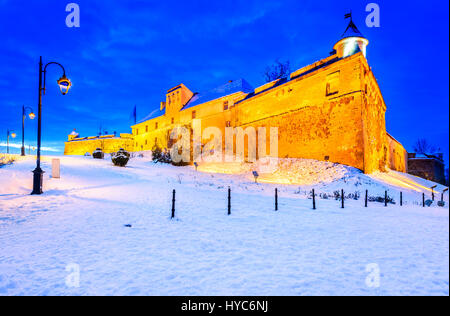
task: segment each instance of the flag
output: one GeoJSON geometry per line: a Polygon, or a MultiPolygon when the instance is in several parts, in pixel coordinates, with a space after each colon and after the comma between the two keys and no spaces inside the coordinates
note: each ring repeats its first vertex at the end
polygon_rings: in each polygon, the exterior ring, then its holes
{"type": "Polygon", "coordinates": [[[138,123],[137,122],[137,106],[135,105],[131,116],[134,120],[134,124],[138,123]]]}
{"type": "Polygon", "coordinates": [[[346,19],[350,18],[351,20],[352,16],[352,12],[345,14],[345,19],[346,19]]]}

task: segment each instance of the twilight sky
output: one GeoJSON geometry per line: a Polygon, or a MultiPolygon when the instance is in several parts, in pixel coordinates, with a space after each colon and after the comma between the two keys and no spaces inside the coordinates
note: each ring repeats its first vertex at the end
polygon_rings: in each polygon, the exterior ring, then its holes
{"type": "MultiPolygon", "coordinates": [[[[290,61],[294,70],[328,56],[334,44],[342,34],[347,24],[343,15],[353,9],[354,20],[360,30],[369,40],[368,57],[387,104],[386,118],[388,131],[410,151],[418,138],[426,138],[443,150],[448,163],[449,143],[449,6],[447,1],[308,1],[292,0],[264,1],[260,0],[224,1],[62,0],[0,0],[0,144],[5,142],[7,129],[14,129],[19,137],[13,142],[19,145],[22,103],[36,109],[38,93],[38,56],[44,56],[44,62],[55,61],[62,63],[74,85],[67,97],[60,94],[55,81],[62,75],[58,67],[50,67],[47,76],[47,94],[43,98],[43,146],[62,151],[67,136],[75,127],[82,136],[97,135],[100,125],[109,132],[130,132],[132,108],[137,105],[138,119],[144,117],[164,100],[166,90],[182,82],[195,93],[207,90],[233,79],[244,78],[255,87],[264,83],[263,73],[265,68],[277,59],[290,61]],[[368,28],[365,24],[365,6],[371,2],[377,2],[381,9],[381,28],[368,28]],[[81,10],[81,28],[68,28],[65,24],[66,15],[65,8],[70,1],[78,3],[81,10]]],[[[26,124],[26,142],[33,146],[36,142],[36,122],[28,120],[26,124]]]]}

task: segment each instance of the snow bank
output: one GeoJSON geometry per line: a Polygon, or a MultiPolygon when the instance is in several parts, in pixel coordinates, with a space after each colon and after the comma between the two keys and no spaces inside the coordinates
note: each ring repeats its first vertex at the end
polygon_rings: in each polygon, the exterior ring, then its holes
{"type": "Polygon", "coordinates": [[[423,208],[418,205],[423,191],[429,196],[430,182],[395,172],[367,176],[352,168],[306,160],[282,162],[275,179],[287,173],[294,184],[255,183],[247,167],[239,175],[196,172],[195,168],[153,164],[147,157],[132,159],[126,168],[114,167],[109,159],[97,160],[87,157],[61,157],[61,179],[50,179],[50,156],[43,160],[45,195],[30,197],[34,162],[31,157],[0,169],[0,295],[449,295],[449,209],[435,206],[423,208]],[[340,209],[340,201],[317,198],[317,210],[313,211],[309,193],[312,187],[327,193],[343,188],[348,192],[368,190],[374,194],[381,194],[387,189],[392,196],[398,196],[400,189],[405,195],[405,206],[371,203],[364,209],[362,200],[347,200],[345,209],[340,209]],[[80,268],[80,286],[72,288],[66,281],[73,263],[80,268]],[[380,269],[380,284],[374,288],[366,281],[369,275],[365,268],[375,266],[380,269]],[[172,189],[177,191],[176,220],[170,220],[172,189]],[[232,216],[227,216],[227,186],[232,188],[232,216]],[[279,212],[274,211],[274,188],[279,188],[279,212]]]}

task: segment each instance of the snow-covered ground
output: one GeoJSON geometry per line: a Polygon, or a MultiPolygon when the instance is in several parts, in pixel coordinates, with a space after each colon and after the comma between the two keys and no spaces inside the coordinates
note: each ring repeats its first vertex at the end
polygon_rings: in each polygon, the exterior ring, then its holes
{"type": "MultiPolygon", "coordinates": [[[[30,157],[0,168],[0,295],[449,295],[449,209],[436,206],[422,208],[422,191],[430,198],[432,182],[396,172],[382,173],[369,176],[349,167],[308,160],[286,160],[270,175],[261,175],[259,184],[255,184],[251,172],[255,166],[234,166],[200,165],[198,173],[194,168],[152,164],[147,158],[133,159],[127,168],[113,167],[110,160],[99,161],[84,157],[61,157],[61,179],[51,179],[50,156],[44,159],[43,168],[45,173],[44,196],[30,196],[34,160],[30,157]],[[385,207],[383,203],[372,202],[365,209],[363,196],[367,188],[371,197],[383,196],[386,189],[396,203],[385,207]],[[346,200],[345,210],[333,197],[334,192],[342,189],[361,198],[346,200]],[[177,189],[176,220],[170,220],[172,189],[177,189]],[[317,199],[317,210],[313,210],[309,192],[313,187],[321,197],[317,199]],[[227,217],[227,188],[232,188],[232,215],[227,217]],[[274,189],[279,188],[279,212],[274,211],[274,189]],[[80,270],[79,288],[72,282],[78,266],[80,270]],[[400,190],[404,193],[404,207],[398,206],[400,190]],[[238,170],[242,171],[241,175],[229,174],[238,170]]],[[[436,191],[441,192],[443,187],[439,185],[436,191]]]]}

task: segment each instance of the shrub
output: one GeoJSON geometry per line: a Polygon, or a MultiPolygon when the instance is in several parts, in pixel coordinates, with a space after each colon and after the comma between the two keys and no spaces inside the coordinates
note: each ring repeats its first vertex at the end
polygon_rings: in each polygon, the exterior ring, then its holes
{"type": "Polygon", "coordinates": [[[120,149],[117,153],[112,153],[111,156],[112,161],[115,166],[125,167],[127,164],[130,158],[130,154],[126,151],[124,149],[120,149]]]}
{"type": "MultiPolygon", "coordinates": [[[[358,191],[353,192],[355,193],[350,193],[346,195],[344,191],[344,199],[349,200],[349,199],[358,200],[360,199],[360,192],[358,191]]],[[[341,195],[342,195],[341,191],[334,191],[333,195],[331,196],[336,200],[341,200],[341,195]]],[[[329,197],[331,197],[330,195],[329,197]]]]}
{"type": "Polygon", "coordinates": [[[0,169],[3,166],[7,165],[12,164],[15,160],[14,156],[10,155],[3,155],[1,156],[0,157],[0,169]]]}
{"type": "Polygon", "coordinates": [[[341,198],[341,192],[339,191],[334,191],[334,196],[335,200],[340,200],[341,198]]]}
{"type": "Polygon", "coordinates": [[[347,197],[347,199],[359,200],[360,196],[360,192],[358,191],[353,192],[355,193],[350,193],[347,197]]]}
{"type": "Polygon", "coordinates": [[[94,159],[104,159],[104,154],[101,148],[97,148],[93,153],[92,155],[94,159]]]}
{"type": "Polygon", "coordinates": [[[168,163],[166,164],[172,163],[171,156],[170,158],[170,153],[166,151],[164,151],[160,148],[156,146],[152,149],[152,159],[154,163],[168,163]]]}
{"type": "MultiPolygon", "coordinates": [[[[369,196],[368,199],[369,202],[372,202],[385,203],[385,197],[383,196],[369,196]]],[[[396,204],[395,199],[389,196],[387,198],[387,202],[390,204],[396,204]]]]}

